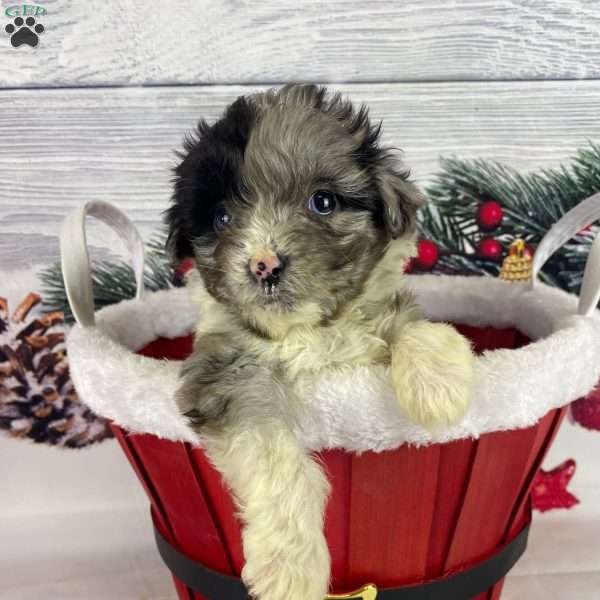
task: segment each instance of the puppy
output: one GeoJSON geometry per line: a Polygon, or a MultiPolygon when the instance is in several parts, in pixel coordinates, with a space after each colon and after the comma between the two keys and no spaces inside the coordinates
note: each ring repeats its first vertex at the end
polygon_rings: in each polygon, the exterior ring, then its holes
{"type": "Polygon", "coordinates": [[[291,85],[237,99],[213,126],[201,121],[194,136],[186,140],[180,163],[175,170],[175,191],[166,218],[169,229],[168,247],[177,259],[194,258],[198,272],[189,285],[201,309],[194,354],[184,362],[177,404],[206,442],[207,453],[233,491],[244,524],[243,541],[246,562],[242,576],[252,595],[261,600],[321,600],[328,591],[330,562],[323,530],[323,519],[329,483],[316,460],[301,446],[293,432],[302,407],[300,381],[303,377],[372,364],[389,364],[400,410],[425,427],[455,423],[463,416],[470,399],[473,357],[468,342],[449,325],[426,322],[403,281],[403,264],[414,253],[415,213],[424,198],[392,152],[379,144],[380,126],[370,123],[367,110],[313,85],[291,85]]]}

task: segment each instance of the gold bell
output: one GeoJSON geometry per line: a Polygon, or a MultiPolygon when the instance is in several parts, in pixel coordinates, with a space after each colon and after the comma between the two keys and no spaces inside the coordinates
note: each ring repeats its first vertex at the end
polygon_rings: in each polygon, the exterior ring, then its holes
{"type": "Polygon", "coordinates": [[[526,281],[530,280],[532,272],[532,258],[525,255],[525,242],[521,239],[516,239],[510,244],[508,256],[503,261],[500,273],[500,278],[509,281],[526,281]]]}

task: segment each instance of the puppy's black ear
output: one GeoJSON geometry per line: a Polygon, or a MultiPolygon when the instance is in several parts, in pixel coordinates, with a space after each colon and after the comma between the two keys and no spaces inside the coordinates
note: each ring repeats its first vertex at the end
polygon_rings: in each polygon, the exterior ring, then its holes
{"type": "Polygon", "coordinates": [[[381,203],[381,214],[383,222],[391,238],[395,239],[409,233],[413,233],[416,228],[416,212],[426,201],[425,196],[417,186],[408,180],[408,175],[397,171],[392,161],[388,159],[375,170],[377,182],[381,203]]]}
{"type": "Polygon", "coordinates": [[[220,182],[218,161],[216,154],[221,151],[223,144],[219,144],[214,138],[214,127],[202,119],[193,133],[187,134],[184,140],[184,150],[175,152],[180,161],[174,170],[174,188],[170,206],[164,213],[164,221],[168,230],[166,249],[170,259],[175,263],[194,256],[193,241],[194,236],[200,234],[212,218],[210,213],[218,195],[224,193],[224,189],[220,182]],[[206,182],[216,182],[216,189],[210,189],[206,182]]]}
{"type": "Polygon", "coordinates": [[[226,198],[237,193],[240,182],[240,167],[249,136],[256,119],[256,109],[246,97],[240,97],[228,107],[221,119],[211,125],[201,120],[196,131],[184,141],[184,151],[177,154],[181,161],[174,170],[174,191],[171,205],[164,216],[168,231],[167,252],[177,261],[194,256],[194,240],[205,234],[212,232],[215,212],[217,208],[226,198]]]}

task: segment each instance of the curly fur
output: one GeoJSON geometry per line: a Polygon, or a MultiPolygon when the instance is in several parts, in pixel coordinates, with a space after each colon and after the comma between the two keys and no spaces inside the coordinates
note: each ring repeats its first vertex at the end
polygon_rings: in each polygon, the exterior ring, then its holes
{"type": "Polygon", "coordinates": [[[413,252],[415,211],[423,199],[394,154],[378,144],[379,126],[371,125],[365,107],[356,110],[351,103],[316,86],[294,85],[235,101],[215,125],[200,124],[196,138],[188,139],[182,161],[176,170],[174,201],[166,216],[170,229],[169,245],[177,257],[193,256],[200,276],[189,284],[204,316],[196,331],[196,350],[184,365],[176,402],[194,427],[205,436],[208,454],[224,476],[237,501],[244,524],[245,581],[259,600],[318,600],[328,591],[329,560],[322,527],[327,491],[326,477],[294,436],[302,409],[300,380],[307,375],[346,370],[361,365],[390,365],[400,407],[426,427],[457,422],[465,412],[470,397],[472,358],[468,343],[448,325],[426,323],[401,277],[403,264],[413,252]],[[249,269],[250,258],[267,253],[285,258],[285,274],[273,284],[261,286],[249,269]],[[335,210],[324,216],[310,210],[309,198],[318,190],[327,190],[336,200],[335,210]],[[219,211],[227,211],[228,227],[212,228],[219,211]]]}

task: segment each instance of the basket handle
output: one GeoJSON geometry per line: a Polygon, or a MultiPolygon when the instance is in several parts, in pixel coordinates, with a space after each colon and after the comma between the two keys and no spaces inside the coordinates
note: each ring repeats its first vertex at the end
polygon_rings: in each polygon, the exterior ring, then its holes
{"type": "MultiPolygon", "coordinates": [[[[550,256],[583,228],[596,220],[600,218],[600,191],[584,200],[568,212],[551,227],[539,244],[533,257],[531,286],[533,287],[537,280],[537,275],[550,256]]],[[[584,273],[577,313],[581,315],[589,316],[595,308],[600,298],[600,235],[597,235],[590,250],[584,273]]]]}
{"type": "Polygon", "coordinates": [[[62,272],[67,298],[76,321],[83,327],[92,327],[95,323],[92,278],[85,226],[86,216],[91,216],[103,222],[116,232],[124,240],[132,261],[136,284],[136,299],[143,297],[144,257],[144,245],[139,233],[129,218],[112,204],[101,201],[92,201],[84,204],[69,214],[63,223],[60,234],[60,248],[62,272]]]}

